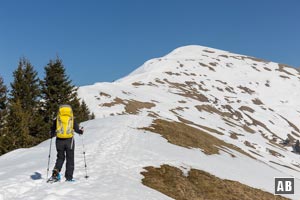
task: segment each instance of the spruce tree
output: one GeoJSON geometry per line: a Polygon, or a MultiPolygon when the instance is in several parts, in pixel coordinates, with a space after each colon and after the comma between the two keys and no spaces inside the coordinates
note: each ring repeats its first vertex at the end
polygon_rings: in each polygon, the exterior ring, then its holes
{"type": "Polygon", "coordinates": [[[87,105],[84,100],[82,100],[81,107],[81,108],[83,115],[83,120],[87,120],[91,119],[91,115],[87,105]]]}
{"type": "Polygon", "coordinates": [[[4,130],[6,121],[7,109],[7,89],[5,85],[4,84],[3,78],[0,75],[0,136],[3,135],[4,130]]]}
{"type": "Polygon", "coordinates": [[[7,137],[6,135],[7,127],[6,129],[7,113],[7,89],[5,85],[4,84],[3,78],[0,75],[0,155],[1,155],[7,152],[8,145],[6,137],[7,137]]]}
{"type": "Polygon", "coordinates": [[[42,83],[42,93],[44,104],[45,116],[51,120],[55,118],[58,109],[60,105],[64,104],[68,104],[72,106],[75,117],[79,111],[80,104],[79,100],[77,96],[77,89],[72,83],[72,82],[67,75],[63,64],[61,58],[57,58],[54,60],[50,60],[50,61],[45,68],[45,77],[42,83]]]}
{"type": "Polygon", "coordinates": [[[90,119],[95,119],[95,115],[93,111],[91,115],[90,114],[90,119]]]}
{"type": "Polygon", "coordinates": [[[80,122],[86,121],[90,119],[91,119],[90,111],[89,110],[87,105],[83,99],[81,103],[79,106],[80,106],[79,109],[80,113],[78,113],[77,117],[77,121],[80,122]]]}
{"type": "Polygon", "coordinates": [[[22,108],[22,104],[20,100],[19,99],[14,102],[10,102],[10,110],[8,118],[8,128],[9,138],[8,138],[11,142],[11,147],[7,150],[12,150],[18,148],[25,147],[29,147],[34,144],[35,144],[35,140],[32,136],[31,138],[29,128],[30,120],[31,116],[30,116],[29,112],[22,108]]]}
{"type": "Polygon", "coordinates": [[[41,116],[39,113],[40,91],[39,80],[36,72],[30,62],[26,58],[21,58],[17,69],[13,73],[14,80],[11,84],[11,89],[9,101],[8,129],[9,134],[13,140],[13,145],[15,148],[22,147],[27,147],[31,145],[36,143],[39,139],[40,135],[43,135],[41,120],[41,116]]]}
{"type": "Polygon", "coordinates": [[[76,95],[69,104],[71,105],[74,113],[74,117],[77,123],[79,123],[83,121],[82,116],[82,112],[81,107],[80,100],[77,95],[77,88],[76,91],[76,95]]]}
{"type": "Polygon", "coordinates": [[[30,62],[25,58],[21,58],[19,62],[18,68],[13,73],[14,81],[11,85],[12,90],[11,91],[11,96],[10,101],[15,102],[17,102],[17,100],[21,100],[20,101],[22,108],[29,111],[32,110],[38,106],[40,94],[41,93],[39,84],[39,80],[36,72],[30,62]]]}

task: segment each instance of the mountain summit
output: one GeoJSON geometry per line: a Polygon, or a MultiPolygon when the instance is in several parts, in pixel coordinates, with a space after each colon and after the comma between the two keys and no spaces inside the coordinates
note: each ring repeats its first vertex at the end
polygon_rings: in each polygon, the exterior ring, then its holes
{"type": "MultiPolygon", "coordinates": [[[[191,45],[176,49],[165,56],[149,60],[127,76],[112,83],[99,83],[78,88],[79,95],[88,105],[91,111],[95,113],[96,119],[82,124],[85,128],[84,137],[89,176],[88,180],[84,179],[84,167],[81,142],[83,138],[76,136],[76,160],[74,177],[79,181],[72,183],[61,183],[50,185],[45,183],[47,156],[49,145],[49,140],[33,148],[16,150],[0,157],[0,199],[131,199],[258,199],[274,199],[274,177],[295,177],[295,195],[276,196],[277,199],[300,199],[300,167],[299,154],[292,152],[292,144],[300,138],[300,102],[300,75],[297,70],[286,65],[206,47],[191,45]],[[281,144],[287,138],[291,141],[288,145],[281,144]],[[15,167],[17,163],[23,163],[19,167],[15,167]],[[38,174],[40,178],[35,178],[34,174],[38,174]]],[[[55,157],[54,151],[51,158],[55,157]]]]}
{"type": "MultiPolygon", "coordinates": [[[[298,100],[300,96],[300,75],[298,70],[289,66],[252,57],[206,47],[192,45],[178,48],[165,56],[149,60],[129,75],[113,83],[100,83],[90,86],[80,88],[81,97],[86,101],[99,118],[110,116],[133,114],[143,118],[151,117],[151,125],[145,130],[159,134],[171,144],[187,148],[196,148],[209,155],[214,154],[210,148],[206,149],[205,145],[213,147],[217,146],[217,154],[227,153],[234,157],[239,157],[232,151],[241,153],[256,162],[260,162],[271,171],[275,169],[284,173],[284,176],[291,176],[298,177],[300,168],[299,155],[293,153],[291,145],[300,137],[299,125],[300,113],[300,104],[298,100]],[[181,133],[176,134],[174,130],[170,129],[171,133],[164,133],[163,129],[171,128],[167,125],[173,127],[181,125],[195,128],[200,131],[198,134],[204,133],[226,143],[219,144],[206,138],[195,138],[189,135],[183,137],[192,137],[194,141],[201,140],[204,144],[194,144],[181,138],[181,133]],[[287,138],[292,142],[286,146],[280,143],[287,138]]],[[[223,167],[233,169],[225,174],[223,169],[217,170],[207,167],[209,172],[222,177],[237,180],[273,192],[273,177],[262,180],[258,176],[256,180],[251,179],[240,176],[238,168],[244,168],[239,164],[233,167],[231,163],[220,163],[223,167]]],[[[252,167],[258,174],[267,172],[259,168],[252,167]]],[[[199,164],[201,169],[206,168],[199,164]]],[[[243,171],[248,175],[248,170],[243,171]]]]}

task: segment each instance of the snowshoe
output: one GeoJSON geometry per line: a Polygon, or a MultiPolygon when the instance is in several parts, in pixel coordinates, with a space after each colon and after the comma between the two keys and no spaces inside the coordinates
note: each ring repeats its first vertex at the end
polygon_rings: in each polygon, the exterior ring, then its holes
{"type": "Polygon", "coordinates": [[[66,179],[66,182],[75,182],[75,180],[73,179],[66,179]]]}
{"type": "Polygon", "coordinates": [[[53,174],[52,175],[47,181],[48,183],[52,183],[57,182],[61,180],[61,176],[58,171],[59,170],[54,169],[56,170],[53,170],[53,174]]]}

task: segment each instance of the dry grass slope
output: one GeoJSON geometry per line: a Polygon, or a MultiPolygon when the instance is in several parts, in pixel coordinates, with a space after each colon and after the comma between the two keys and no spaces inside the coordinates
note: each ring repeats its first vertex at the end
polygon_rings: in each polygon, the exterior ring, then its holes
{"type": "MultiPolygon", "coordinates": [[[[225,142],[219,139],[204,131],[187,125],[183,123],[171,121],[167,121],[162,119],[155,119],[150,127],[141,128],[144,130],[150,131],[161,135],[171,143],[180,146],[187,148],[200,148],[206,155],[218,154],[220,149],[228,153],[228,149],[232,149],[250,157],[253,158],[252,156],[245,152],[241,149],[231,144],[225,142]]],[[[235,156],[231,153],[230,153],[233,157],[235,156]]]]}
{"type": "Polygon", "coordinates": [[[248,186],[235,181],[225,180],[219,178],[201,170],[191,169],[186,177],[180,169],[167,165],[163,165],[159,168],[151,167],[144,168],[148,171],[140,173],[145,177],[141,180],[143,184],[177,200],[275,200],[286,200],[288,199],[281,196],[274,196],[273,194],[257,189],[248,186]]]}

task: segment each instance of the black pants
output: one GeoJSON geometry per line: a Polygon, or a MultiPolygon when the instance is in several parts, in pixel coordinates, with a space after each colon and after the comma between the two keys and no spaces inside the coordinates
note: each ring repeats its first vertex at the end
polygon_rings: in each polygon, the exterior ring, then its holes
{"type": "Polygon", "coordinates": [[[64,161],[66,157],[66,166],[65,177],[67,180],[71,180],[73,178],[74,164],[74,153],[75,145],[74,138],[63,139],[57,138],[56,139],[57,158],[56,163],[54,169],[56,169],[60,172],[64,162],[64,161]]]}

